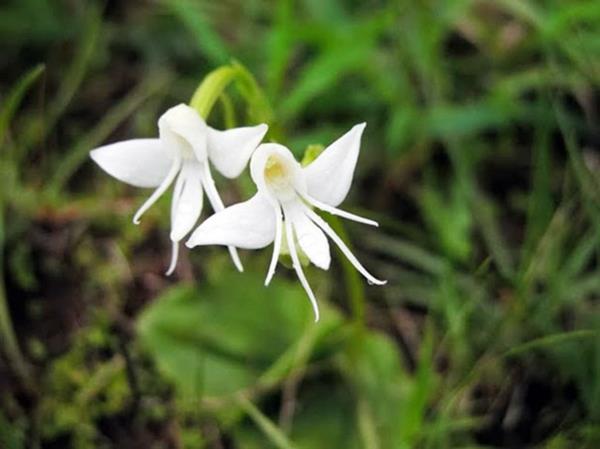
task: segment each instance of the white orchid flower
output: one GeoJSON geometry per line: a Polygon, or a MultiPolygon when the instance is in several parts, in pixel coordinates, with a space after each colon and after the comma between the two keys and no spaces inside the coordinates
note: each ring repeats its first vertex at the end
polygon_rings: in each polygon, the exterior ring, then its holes
{"type": "MultiPolygon", "coordinates": [[[[236,178],[247,164],[250,157],[266,133],[268,128],[265,124],[219,131],[208,126],[194,109],[184,104],[180,104],[166,111],[158,121],[159,137],[152,139],[134,139],[103,146],[91,151],[91,158],[111,176],[137,187],[156,189],[134,215],[133,222],[138,225],[141,217],[175,181],[171,207],[171,226],[172,256],[167,276],[174,271],[178,256],[179,243],[193,228],[201,214],[204,190],[213,209],[218,212],[224,209],[224,205],[216,189],[211,173],[209,161],[227,178],[236,178]]],[[[235,247],[230,246],[229,251],[235,265],[240,272],[243,268],[235,247]]]]}
{"type": "Polygon", "coordinates": [[[326,271],[330,264],[330,252],[327,236],[334,242],[353,265],[370,283],[382,285],[387,282],[376,279],[365,269],[341,239],[323,219],[312,210],[311,206],[341,217],[370,225],[377,226],[376,222],[336,208],[344,199],[350,188],[359,152],[361,136],[366,124],[358,124],[322,152],[311,164],[304,168],[295,160],[290,150],[281,145],[272,143],[261,144],[254,153],[250,164],[252,177],[259,191],[248,201],[231,206],[207,219],[193,232],[186,244],[190,248],[200,245],[220,244],[249,249],[260,249],[274,242],[274,249],[265,282],[267,286],[274,274],[281,250],[284,231],[286,241],[296,273],[311,302],[316,322],[319,318],[319,310],[315,296],[305,277],[299,258],[296,243],[312,263],[326,271]]]}

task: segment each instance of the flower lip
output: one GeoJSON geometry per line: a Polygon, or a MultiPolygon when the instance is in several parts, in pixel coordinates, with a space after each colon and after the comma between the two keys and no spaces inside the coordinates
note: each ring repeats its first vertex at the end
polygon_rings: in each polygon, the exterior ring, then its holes
{"type": "Polygon", "coordinates": [[[296,198],[298,193],[303,194],[306,190],[306,185],[300,164],[295,159],[289,150],[282,145],[271,143],[259,145],[252,158],[250,166],[252,179],[256,184],[259,190],[265,194],[273,201],[284,203],[296,198]]]}

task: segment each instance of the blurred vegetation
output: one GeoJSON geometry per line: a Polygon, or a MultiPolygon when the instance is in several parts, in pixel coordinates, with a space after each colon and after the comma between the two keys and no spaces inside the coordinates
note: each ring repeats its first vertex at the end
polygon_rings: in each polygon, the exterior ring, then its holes
{"type": "MultiPolygon", "coordinates": [[[[372,449],[522,447],[553,449],[600,447],[600,89],[600,3],[595,0],[271,0],[134,0],[130,1],[6,0],[0,7],[0,321],[3,355],[0,361],[0,448],[43,448],[359,448],[372,449]],[[235,274],[225,250],[210,247],[184,254],[173,279],[162,276],[169,256],[167,199],[138,226],[131,224],[131,215],[146,193],[113,181],[89,162],[89,150],[103,143],[156,134],[156,119],[169,106],[189,100],[200,80],[214,68],[237,60],[252,74],[218,99],[208,122],[220,127],[269,121],[271,138],[290,146],[300,160],[309,145],[325,145],[356,123],[367,121],[357,176],[346,206],[380,221],[380,229],[331,221],[373,273],[390,281],[385,287],[369,287],[338,257],[329,272],[306,269],[324,310],[322,322],[313,324],[309,304],[290,270],[280,269],[271,287],[262,288],[270,251],[243,252],[247,273],[235,274]]],[[[247,175],[235,182],[218,179],[227,205],[248,197],[253,189],[247,175]]]]}

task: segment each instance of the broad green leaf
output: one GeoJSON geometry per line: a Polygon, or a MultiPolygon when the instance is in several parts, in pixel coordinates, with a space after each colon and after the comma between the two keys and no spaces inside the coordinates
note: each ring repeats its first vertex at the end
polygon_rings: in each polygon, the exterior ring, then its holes
{"type": "MultiPolygon", "coordinates": [[[[312,310],[304,292],[298,284],[275,279],[267,288],[263,284],[263,277],[252,273],[225,275],[222,279],[211,285],[177,287],[169,291],[148,307],[139,319],[138,327],[141,340],[155,360],[158,366],[174,383],[183,396],[203,394],[207,396],[221,396],[236,392],[257,383],[261,375],[266,372],[297,343],[301,336],[314,326],[318,326],[321,337],[332,331],[340,322],[335,313],[329,309],[321,302],[323,317],[319,323],[313,323],[312,310]]],[[[318,340],[314,350],[320,351],[318,340]]]]}

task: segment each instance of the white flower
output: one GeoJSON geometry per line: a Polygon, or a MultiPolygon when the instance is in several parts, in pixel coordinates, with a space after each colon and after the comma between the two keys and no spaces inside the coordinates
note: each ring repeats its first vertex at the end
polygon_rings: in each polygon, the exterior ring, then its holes
{"type": "MultiPolygon", "coordinates": [[[[194,109],[184,104],[180,104],[164,112],[158,121],[159,137],[152,139],[134,139],[103,146],[91,151],[91,158],[111,176],[134,186],[156,189],[135,214],[133,221],[137,225],[141,217],[175,181],[171,207],[171,237],[173,248],[171,261],[167,274],[171,274],[176,266],[179,243],[193,228],[201,214],[204,190],[213,209],[218,212],[225,208],[215,186],[209,166],[209,160],[225,177],[234,178],[241,173],[256,148],[269,128],[265,124],[219,131],[209,127],[194,109]]],[[[229,250],[233,261],[239,271],[243,270],[236,248],[230,245],[229,250]]]]}
{"type": "Polygon", "coordinates": [[[386,282],[374,278],[360,263],[340,238],[322,218],[312,210],[311,206],[348,219],[375,226],[376,222],[335,208],[345,199],[350,187],[359,152],[360,140],[365,124],[355,126],[321,153],[311,164],[304,168],[295,160],[290,150],[281,145],[272,143],[259,145],[252,158],[250,166],[252,177],[259,191],[250,200],[231,206],[207,219],[193,232],[186,244],[190,248],[199,245],[221,244],[248,249],[262,248],[274,242],[274,250],[264,285],[268,285],[274,274],[282,245],[283,230],[296,273],[309,297],[315,313],[315,320],[319,320],[319,312],[316,300],[303,272],[298,253],[296,243],[312,263],[326,271],[330,266],[330,251],[326,235],[335,243],[354,266],[370,283],[382,285],[386,282]]]}

